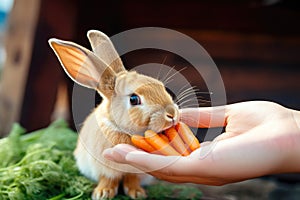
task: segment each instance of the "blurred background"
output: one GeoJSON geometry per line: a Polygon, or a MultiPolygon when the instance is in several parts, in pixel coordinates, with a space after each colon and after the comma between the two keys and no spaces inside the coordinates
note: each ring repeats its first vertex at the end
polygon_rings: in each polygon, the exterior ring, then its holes
{"type": "MultiPolygon", "coordinates": [[[[30,131],[46,126],[50,123],[56,105],[59,85],[67,84],[70,89],[72,85],[70,79],[66,77],[47,42],[49,38],[54,37],[74,41],[89,48],[86,32],[91,29],[97,29],[110,36],[129,29],[148,26],[170,28],[181,32],[191,37],[202,45],[211,56],[219,69],[223,78],[227,95],[227,102],[231,103],[249,100],[268,100],[277,102],[291,108],[300,109],[300,64],[300,3],[296,0],[258,0],[226,1],[216,0],[212,1],[180,0],[148,1],[131,0],[127,1],[114,0],[110,1],[90,0],[0,0],[0,64],[1,68],[0,97],[0,130],[3,135],[9,130],[12,122],[18,121],[30,131]]],[[[123,56],[124,63],[128,69],[151,61],[181,68],[190,65],[181,58],[168,52],[148,49],[148,50],[131,52],[123,56]]],[[[191,72],[187,77],[202,91],[208,91],[203,80],[194,80],[191,72]]],[[[209,100],[209,96],[203,96],[204,100],[209,100]]],[[[203,103],[199,105],[209,105],[203,103]]]]}
{"type": "MultiPolygon", "coordinates": [[[[92,0],[0,0],[0,132],[2,136],[7,134],[13,122],[17,121],[29,131],[35,130],[46,126],[56,117],[66,117],[72,125],[71,99],[64,94],[67,86],[70,98],[72,90],[72,83],[64,73],[47,42],[49,38],[54,37],[67,40],[71,40],[89,48],[86,32],[91,29],[97,29],[110,36],[129,29],[148,26],[169,28],[179,31],[193,38],[201,44],[211,56],[219,69],[224,82],[228,103],[250,100],[267,100],[276,102],[291,108],[300,110],[300,1],[296,0],[201,0],[171,0],[158,1],[143,0],[130,0],[126,1],[116,0],[106,1],[92,0]]],[[[127,68],[131,68],[151,61],[181,68],[190,65],[181,58],[169,52],[149,50],[130,52],[122,57],[127,68]]],[[[194,80],[190,73],[191,82],[202,91],[207,91],[205,84],[199,80],[194,80]]],[[[205,106],[210,106],[205,102],[198,105],[205,106]]],[[[209,101],[209,96],[203,98],[209,101]]]]}

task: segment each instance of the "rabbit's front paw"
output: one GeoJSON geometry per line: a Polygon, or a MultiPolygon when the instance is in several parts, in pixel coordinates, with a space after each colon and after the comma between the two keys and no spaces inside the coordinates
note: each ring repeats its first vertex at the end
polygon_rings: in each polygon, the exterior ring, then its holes
{"type": "Polygon", "coordinates": [[[143,198],[147,197],[145,190],[140,186],[140,182],[139,177],[135,174],[129,174],[125,175],[123,184],[124,190],[124,191],[130,198],[135,199],[143,198]]]}
{"type": "Polygon", "coordinates": [[[116,194],[116,188],[100,188],[98,187],[94,189],[92,196],[92,200],[97,200],[112,199],[116,194]]]}
{"type": "Polygon", "coordinates": [[[119,181],[118,179],[109,179],[105,177],[101,177],[101,178],[97,186],[94,190],[92,195],[92,199],[94,200],[98,200],[111,199],[117,194],[119,181]]]}
{"type": "Polygon", "coordinates": [[[124,186],[125,193],[131,198],[134,199],[146,198],[147,196],[145,190],[143,188],[139,186],[135,187],[131,187],[131,188],[124,186]]]}

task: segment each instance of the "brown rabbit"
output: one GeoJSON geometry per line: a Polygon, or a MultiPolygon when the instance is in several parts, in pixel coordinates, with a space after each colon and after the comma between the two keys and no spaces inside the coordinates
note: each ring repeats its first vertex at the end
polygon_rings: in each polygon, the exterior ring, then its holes
{"type": "Polygon", "coordinates": [[[94,89],[103,97],[102,103],[87,117],[80,132],[76,149],[74,153],[77,164],[82,174],[91,179],[98,181],[98,186],[93,190],[92,199],[103,199],[112,198],[117,194],[119,182],[123,179],[123,184],[125,193],[132,198],[138,198],[146,196],[144,189],[140,187],[140,183],[139,176],[133,171],[133,167],[126,165],[121,165],[105,159],[102,155],[103,150],[120,143],[124,143],[131,144],[130,138],[130,134],[141,134],[148,129],[159,132],[172,126],[178,122],[178,108],[166,90],[163,83],[153,78],[139,74],[133,71],[126,71],[121,60],[111,42],[109,38],[101,32],[92,30],[88,32],[88,37],[92,47],[93,52],[83,47],[71,42],[54,39],[50,39],[49,43],[59,60],[66,73],[77,83],[83,86],[94,89]]]}

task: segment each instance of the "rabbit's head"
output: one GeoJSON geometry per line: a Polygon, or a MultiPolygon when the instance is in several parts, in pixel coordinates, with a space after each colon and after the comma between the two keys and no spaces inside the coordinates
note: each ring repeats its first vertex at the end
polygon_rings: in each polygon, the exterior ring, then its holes
{"type": "Polygon", "coordinates": [[[102,104],[106,104],[108,119],[117,126],[119,130],[128,133],[142,133],[148,129],[159,132],[176,124],[179,118],[179,113],[178,108],[165,88],[162,82],[151,77],[140,74],[134,71],[126,71],[120,58],[108,37],[100,31],[89,31],[88,36],[93,52],[81,46],[71,42],[54,39],[49,40],[50,45],[56,54],[66,73],[77,83],[83,86],[97,90],[103,98],[102,104]]]}

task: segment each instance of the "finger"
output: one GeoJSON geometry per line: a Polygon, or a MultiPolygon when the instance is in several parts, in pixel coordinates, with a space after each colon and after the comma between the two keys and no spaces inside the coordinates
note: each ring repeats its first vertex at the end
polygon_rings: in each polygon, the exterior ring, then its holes
{"type": "Polygon", "coordinates": [[[180,159],[183,157],[179,156],[166,156],[154,154],[150,154],[145,152],[139,151],[132,151],[127,154],[125,158],[127,164],[129,164],[146,172],[158,171],[159,170],[163,173],[172,173],[169,169],[170,165],[171,166],[175,163],[180,159]]]}
{"type": "Polygon", "coordinates": [[[132,165],[132,166],[142,170],[146,172],[160,171],[162,173],[168,174],[172,176],[176,174],[186,175],[190,175],[195,169],[199,169],[199,166],[193,161],[193,157],[189,158],[180,156],[166,156],[154,154],[151,154],[141,150],[139,150],[132,146],[127,144],[119,144],[114,147],[104,150],[103,155],[105,158],[119,163],[132,165]],[[187,170],[188,167],[192,170],[187,170]]]}
{"type": "Polygon", "coordinates": [[[228,106],[220,106],[216,107],[211,107],[191,108],[185,108],[180,110],[180,121],[182,121],[188,125],[194,127],[204,128],[219,127],[225,126],[226,124],[227,119],[226,112],[228,106]]]}
{"type": "Polygon", "coordinates": [[[223,180],[225,179],[211,177],[205,178],[200,177],[193,175],[195,176],[171,176],[158,172],[152,172],[148,173],[150,174],[161,180],[164,180],[169,182],[178,183],[194,183],[199,184],[212,185],[216,186],[223,185],[230,182],[229,180],[223,180]]]}
{"type": "Polygon", "coordinates": [[[242,134],[243,133],[233,132],[225,131],[227,132],[224,132],[219,135],[215,138],[214,137],[214,141],[219,141],[227,139],[234,137],[235,137],[242,134]]]}
{"type": "Polygon", "coordinates": [[[130,145],[126,144],[119,144],[112,148],[108,148],[104,150],[102,155],[107,159],[113,161],[120,163],[127,163],[127,162],[125,158],[126,154],[132,151],[142,151],[130,145]]]}
{"type": "Polygon", "coordinates": [[[158,170],[175,162],[177,156],[164,156],[155,154],[151,154],[127,144],[119,144],[111,148],[105,149],[103,152],[103,156],[107,159],[116,162],[124,164],[129,164],[138,168],[146,172],[158,170]]]}
{"type": "Polygon", "coordinates": [[[205,155],[205,151],[203,154],[201,148],[200,148],[194,152],[199,151],[199,154],[193,153],[189,156],[167,156],[152,154],[140,151],[133,151],[129,152],[126,156],[126,163],[131,165],[148,173],[156,172],[170,176],[178,176],[176,175],[185,176],[194,176],[199,172],[206,174],[212,174],[211,170],[212,168],[211,166],[213,163],[210,156],[205,155]],[[200,157],[200,155],[204,155],[204,157],[200,157]]]}

